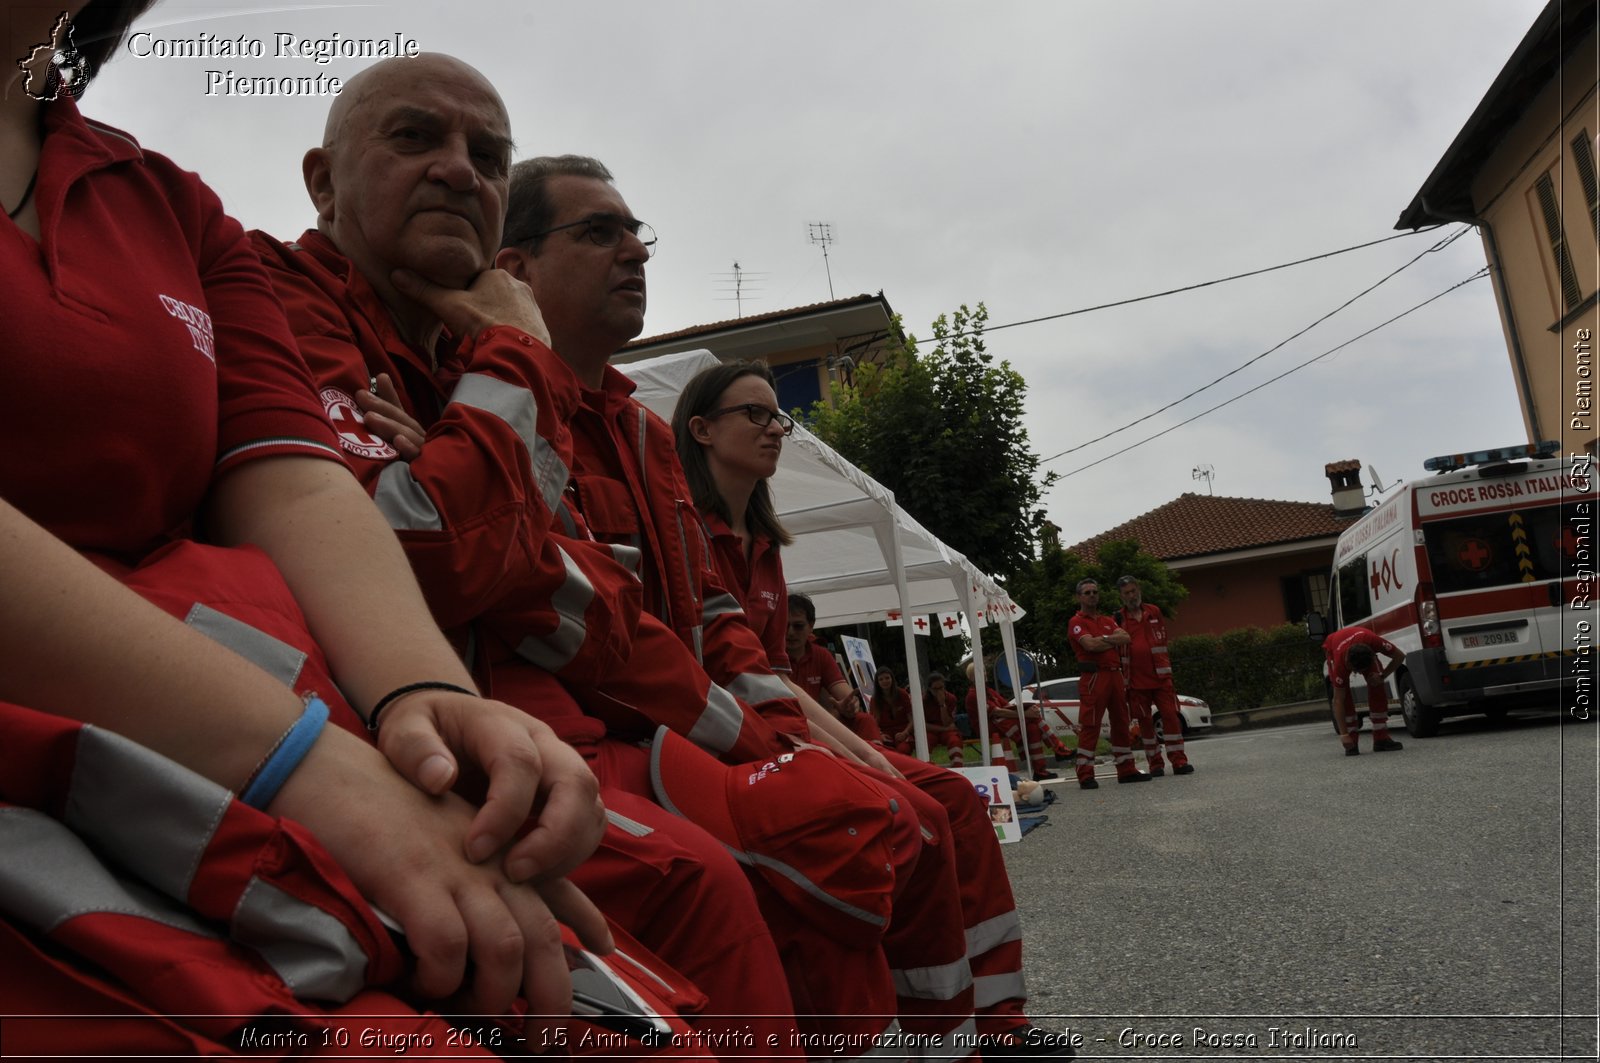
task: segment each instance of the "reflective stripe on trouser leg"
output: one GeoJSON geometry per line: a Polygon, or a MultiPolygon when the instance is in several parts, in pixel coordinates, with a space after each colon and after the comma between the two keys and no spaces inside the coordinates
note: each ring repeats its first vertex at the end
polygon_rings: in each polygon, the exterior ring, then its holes
{"type": "MultiPolygon", "coordinates": [[[[890,924],[883,938],[883,950],[893,971],[900,1025],[909,1033],[947,1035],[971,1022],[973,1010],[972,974],[968,963],[957,855],[948,816],[939,802],[906,780],[889,780],[863,772],[859,776],[886,793],[908,802],[923,826],[934,833],[934,840],[923,845],[913,865],[907,871],[903,889],[898,884],[890,924]]],[[[974,1051],[970,1045],[963,1051],[953,1045],[963,1058],[974,1051]]]]}
{"type": "Polygon", "coordinates": [[[1114,751],[1126,751],[1125,759],[1115,759],[1118,777],[1126,777],[1137,773],[1131,753],[1131,740],[1126,700],[1120,674],[1113,672],[1100,674],[1102,682],[1096,685],[1103,687],[1100,697],[1109,721],[1110,738],[1114,751]]]}
{"type": "Polygon", "coordinates": [[[1377,681],[1368,680],[1368,696],[1369,716],[1373,729],[1375,738],[1387,738],[1388,710],[1387,688],[1380,676],[1377,681]]]}
{"type": "MultiPolygon", "coordinates": [[[[903,789],[915,810],[930,802],[938,807],[928,820],[945,829],[954,848],[964,944],[973,980],[977,1025],[980,1034],[1005,1031],[1027,1021],[1023,1008],[1027,997],[1022,972],[1021,926],[1003,855],[986,808],[965,778],[891,751],[885,757],[904,774],[912,789],[903,789]]],[[[935,843],[943,846],[946,835],[940,835],[935,843]]]]}

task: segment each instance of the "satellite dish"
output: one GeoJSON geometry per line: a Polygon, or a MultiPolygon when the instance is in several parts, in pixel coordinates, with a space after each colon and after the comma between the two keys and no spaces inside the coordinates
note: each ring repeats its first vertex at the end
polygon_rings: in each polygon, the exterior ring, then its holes
{"type": "MultiPolygon", "coordinates": [[[[1022,678],[1022,686],[1028,686],[1034,682],[1037,674],[1037,667],[1033,660],[1027,653],[1019,651],[1017,655],[1019,668],[1022,678]]],[[[1007,659],[1003,655],[997,662],[995,668],[995,678],[997,682],[1014,692],[1017,686],[1011,681],[1007,659]]]]}
{"type": "Polygon", "coordinates": [[[1372,480],[1376,492],[1380,494],[1387,489],[1383,485],[1380,477],[1374,465],[1369,463],[1367,470],[1372,480]]]}

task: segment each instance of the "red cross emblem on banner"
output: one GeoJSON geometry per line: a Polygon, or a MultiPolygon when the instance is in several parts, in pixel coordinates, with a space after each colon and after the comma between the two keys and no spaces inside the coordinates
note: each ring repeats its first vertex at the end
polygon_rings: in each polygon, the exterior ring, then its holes
{"type": "Polygon", "coordinates": [[[887,613],[887,620],[892,621],[897,621],[901,619],[901,613],[897,610],[892,610],[887,613]]]}
{"type": "Polygon", "coordinates": [[[919,616],[912,622],[919,632],[926,630],[928,626],[927,618],[919,616]]]}
{"type": "Polygon", "coordinates": [[[941,622],[942,626],[948,631],[953,631],[958,625],[958,620],[953,616],[944,618],[941,622]]]}
{"type": "Polygon", "coordinates": [[[1463,544],[1458,551],[1457,556],[1462,567],[1472,572],[1481,572],[1488,567],[1492,559],[1492,552],[1481,539],[1469,538],[1463,544]]]}

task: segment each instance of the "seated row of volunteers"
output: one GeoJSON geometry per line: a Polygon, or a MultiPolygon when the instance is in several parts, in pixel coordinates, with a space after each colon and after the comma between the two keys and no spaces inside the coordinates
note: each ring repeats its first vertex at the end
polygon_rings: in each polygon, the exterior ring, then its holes
{"type": "MultiPolygon", "coordinates": [[[[301,163],[313,225],[293,239],[243,231],[199,178],[80,112],[60,73],[80,51],[95,71],[145,4],[69,0],[64,16],[13,17],[13,54],[53,39],[0,105],[0,198],[6,203],[7,460],[0,475],[0,727],[0,822],[18,859],[0,868],[0,988],[13,1011],[42,1017],[13,1033],[21,1050],[228,1054],[251,1048],[262,1015],[331,1047],[366,1052],[354,1029],[425,1038],[458,1054],[579,1044],[593,982],[568,970],[596,962],[667,1029],[699,1037],[637,1040],[637,1051],[738,1056],[797,1057],[823,1043],[949,1059],[1065,1050],[1026,1019],[1020,923],[992,829],[968,785],[956,775],[862,741],[784,679],[787,662],[761,634],[782,582],[776,549],[754,551],[747,504],[695,512],[717,463],[688,457],[607,360],[643,327],[652,231],[634,216],[597,160],[550,155],[520,162],[505,103],[480,72],[441,54],[384,61],[347,80],[301,163]],[[484,1016],[466,1036],[438,1013],[484,1016]]],[[[683,414],[704,456],[718,433],[772,431],[748,399],[710,380],[706,407],[683,414]]],[[[637,1038],[643,1028],[602,1014],[594,1020],[637,1038]]]]}

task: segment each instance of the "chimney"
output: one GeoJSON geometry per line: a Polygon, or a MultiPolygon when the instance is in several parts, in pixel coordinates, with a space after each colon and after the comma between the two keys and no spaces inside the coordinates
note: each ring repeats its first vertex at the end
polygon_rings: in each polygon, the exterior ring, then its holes
{"type": "Polygon", "coordinates": [[[1349,516],[1366,511],[1365,493],[1360,480],[1361,464],[1356,458],[1325,464],[1325,474],[1330,481],[1333,507],[1337,516],[1349,516]]]}

